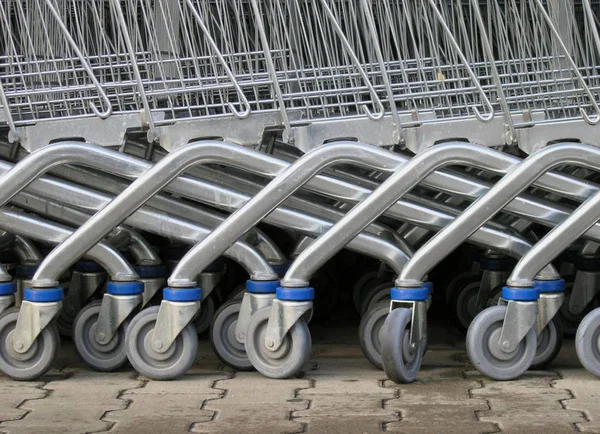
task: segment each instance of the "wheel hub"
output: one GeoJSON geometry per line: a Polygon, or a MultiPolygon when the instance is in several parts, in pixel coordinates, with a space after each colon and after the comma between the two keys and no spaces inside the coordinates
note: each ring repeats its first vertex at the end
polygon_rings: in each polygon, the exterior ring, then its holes
{"type": "Polygon", "coordinates": [[[32,346],[25,352],[21,353],[17,352],[13,346],[13,342],[14,330],[7,335],[6,341],[6,350],[8,354],[12,359],[23,362],[31,359],[36,353],[38,348],[38,344],[37,340],[33,342],[32,346]]]}
{"type": "Polygon", "coordinates": [[[487,344],[490,352],[496,359],[501,360],[507,361],[513,358],[514,355],[517,350],[516,349],[512,351],[508,352],[503,349],[501,339],[500,340],[501,335],[502,327],[499,327],[490,333],[487,344]]]}
{"type": "MultiPolygon", "coordinates": [[[[244,344],[239,341],[237,336],[235,332],[237,323],[237,320],[233,320],[228,326],[226,332],[226,337],[231,346],[237,350],[244,351],[244,344]]],[[[240,338],[245,338],[245,335],[242,331],[240,338]]]]}
{"type": "Polygon", "coordinates": [[[90,328],[88,334],[88,342],[91,342],[93,348],[100,352],[109,352],[114,350],[118,346],[120,338],[118,332],[117,332],[109,342],[103,343],[99,341],[96,332],[98,323],[96,321],[90,328]]]}
{"type": "Polygon", "coordinates": [[[144,338],[144,349],[148,356],[155,360],[163,361],[168,359],[174,355],[175,351],[175,345],[172,344],[164,353],[160,353],[154,350],[153,343],[154,328],[148,332],[144,338]]]}

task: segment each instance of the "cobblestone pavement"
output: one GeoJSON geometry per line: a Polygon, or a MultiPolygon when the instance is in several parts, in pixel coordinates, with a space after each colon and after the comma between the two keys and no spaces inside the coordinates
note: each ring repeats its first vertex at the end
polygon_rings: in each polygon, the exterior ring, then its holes
{"type": "Polygon", "coordinates": [[[584,371],[576,358],[572,342],[567,342],[552,370],[529,373],[518,381],[496,382],[484,377],[470,367],[460,338],[439,332],[431,343],[418,382],[400,386],[388,381],[362,357],[352,330],[327,330],[327,336],[314,331],[314,353],[306,374],[301,378],[279,381],[267,379],[254,372],[235,373],[219,364],[207,342],[201,342],[198,364],[180,380],[164,382],[150,381],[127,369],[117,373],[99,373],[89,370],[79,361],[71,344],[65,343],[56,368],[38,382],[16,382],[0,377],[0,431],[10,433],[97,433],[101,432],[140,433],[192,432],[197,433],[373,433],[383,431],[407,433],[535,433],[600,432],[600,381],[584,371]]]}

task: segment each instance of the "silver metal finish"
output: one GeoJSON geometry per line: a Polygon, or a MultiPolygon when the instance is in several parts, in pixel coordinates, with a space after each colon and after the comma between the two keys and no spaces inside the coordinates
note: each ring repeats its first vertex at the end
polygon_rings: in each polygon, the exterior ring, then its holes
{"type": "Polygon", "coordinates": [[[391,300],[390,307],[390,311],[396,308],[407,308],[411,310],[411,321],[410,338],[411,350],[419,347],[423,348],[422,344],[424,344],[427,338],[427,311],[430,305],[429,297],[427,301],[409,301],[391,300]]]}
{"type": "Polygon", "coordinates": [[[16,326],[13,332],[13,350],[21,354],[27,352],[31,347],[41,332],[55,317],[59,312],[62,306],[62,302],[46,302],[42,303],[32,302],[24,300],[21,304],[19,314],[16,326]]]}
{"type": "Polygon", "coordinates": [[[63,306],[62,310],[67,313],[70,317],[75,318],[81,308],[87,303],[89,299],[105,285],[107,278],[107,273],[102,271],[100,272],[82,272],[74,270],[71,275],[71,279],[69,283],[69,289],[66,293],[63,302],[63,306]]]}
{"type": "Polygon", "coordinates": [[[3,295],[5,296],[0,296],[0,313],[7,309],[15,304],[15,299],[14,295],[3,295]]]}
{"type": "Polygon", "coordinates": [[[235,331],[235,337],[237,341],[243,344],[245,341],[246,333],[251,320],[252,315],[257,311],[264,307],[271,306],[276,297],[275,294],[255,294],[246,292],[243,296],[237,320],[235,331]]]}
{"type": "MultiPolygon", "coordinates": [[[[506,301],[500,299],[500,304],[505,304],[507,308],[500,336],[499,348],[502,352],[509,353],[513,352],[527,334],[531,328],[535,326],[538,316],[538,302],[506,301]]],[[[496,358],[499,355],[495,354],[496,358]]]]}
{"type": "Polygon", "coordinates": [[[489,301],[492,290],[504,284],[510,275],[510,271],[499,271],[483,270],[480,284],[477,295],[476,305],[479,310],[481,310],[486,307],[489,301]]]}
{"type": "Polygon", "coordinates": [[[564,293],[559,292],[557,293],[541,293],[538,302],[538,313],[535,325],[537,335],[539,336],[548,324],[560,310],[565,298],[564,293]]]}
{"type": "Polygon", "coordinates": [[[203,300],[214,290],[219,283],[223,277],[225,271],[220,271],[218,272],[204,272],[200,273],[199,278],[199,285],[202,289],[203,300]]]}
{"type": "Polygon", "coordinates": [[[159,353],[165,353],[171,346],[177,337],[181,332],[199,312],[200,306],[200,301],[190,302],[174,302],[162,300],[160,306],[152,340],[152,348],[159,353]]]}
{"type": "Polygon", "coordinates": [[[575,280],[574,280],[568,307],[570,312],[576,315],[582,314],[600,291],[600,272],[585,271],[577,270],[575,274],[575,280]]]}
{"type": "MultiPolygon", "coordinates": [[[[371,222],[381,215],[401,197],[433,171],[445,165],[453,164],[470,165],[487,169],[492,165],[487,157],[491,154],[489,149],[463,143],[451,143],[442,145],[416,156],[384,182],[378,189],[347,213],[336,225],[307,248],[292,265],[282,281],[283,286],[304,286],[314,272],[371,222]]],[[[422,277],[457,246],[471,235],[494,214],[474,224],[472,229],[460,233],[455,230],[457,221],[470,221],[471,215],[463,213],[431,240],[418,250],[403,270],[396,282],[397,286],[420,286],[422,277]],[[442,235],[449,238],[445,250],[431,249],[432,240],[442,235]],[[421,265],[417,272],[412,271],[416,264],[421,265]]],[[[544,274],[550,276],[558,275],[549,265],[544,274]]],[[[496,212],[512,199],[512,197],[500,204],[496,212]]],[[[476,203],[479,204],[490,195],[486,195],[476,203]]],[[[526,187],[524,185],[513,197],[526,187]]]]}
{"type": "Polygon", "coordinates": [[[308,324],[312,315],[313,301],[304,301],[300,302],[294,301],[286,301],[274,299],[271,304],[271,311],[265,335],[265,343],[267,350],[275,352],[280,348],[287,333],[300,318],[305,318],[308,324]]]}
{"type": "Polygon", "coordinates": [[[146,306],[160,290],[164,288],[166,284],[166,278],[142,278],[138,280],[144,284],[144,291],[142,294],[142,299],[141,306],[142,308],[146,306]]]}
{"type": "Polygon", "coordinates": [[[95,340],[101,344],[106,344],[112,340],[121,325],[142,303],[142,294],[136,295],[113,295],[108,293],[103,296],[94,336],[95,340]]]}

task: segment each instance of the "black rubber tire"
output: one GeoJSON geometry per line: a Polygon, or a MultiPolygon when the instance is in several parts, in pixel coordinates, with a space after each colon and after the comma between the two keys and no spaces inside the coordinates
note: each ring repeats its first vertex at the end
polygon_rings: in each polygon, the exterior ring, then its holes
{"type": "Polygon", "coordinates": [[[390,301],[386,301],[377,304],[366,312],[362,318],[359,327],[359,342],[363,353],[368,360],[378,369],[383,370],[383,363],[381,353],[381,332],[386,319],[389,313],[390,301]]]}

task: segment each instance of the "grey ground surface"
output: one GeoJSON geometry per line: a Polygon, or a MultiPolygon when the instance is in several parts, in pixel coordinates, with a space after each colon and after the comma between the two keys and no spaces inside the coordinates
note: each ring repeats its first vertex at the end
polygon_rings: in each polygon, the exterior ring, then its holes
{"type": "Polygon", "coordinates": [[[208,341],[201,342],[198,360],[193,370],[177,381],[157,382],[140,377],[130,368],[117,373],[96,373],[85,367],[79,360],[71,343],[64,343],[56,368],[38,382],[15,382],[0,376],[0,431],[12,433],[78,433],[91,432],[150,433],[182,432],[207,433],[373,433],[383,431],[409,433],[491,433],[495,432],[534,433],[600,432],[600,380],[591,376],[579,364],[571,341],[567,341],[558,359],[548,371],[530,372],[518,381],[496,382],[483,377],[470,366],[464,348],[464,337],[452,334],[441,328],[431,330],[432,341],[417,383],[400,386],[387,381],[384,374],[371,366],[362,356],[355,337],[356,327],[313,329],[313,356],[305,377],[288,380],[270,380],[255,372],[235,373],[221,365],[214,355],[208,341]]]}

